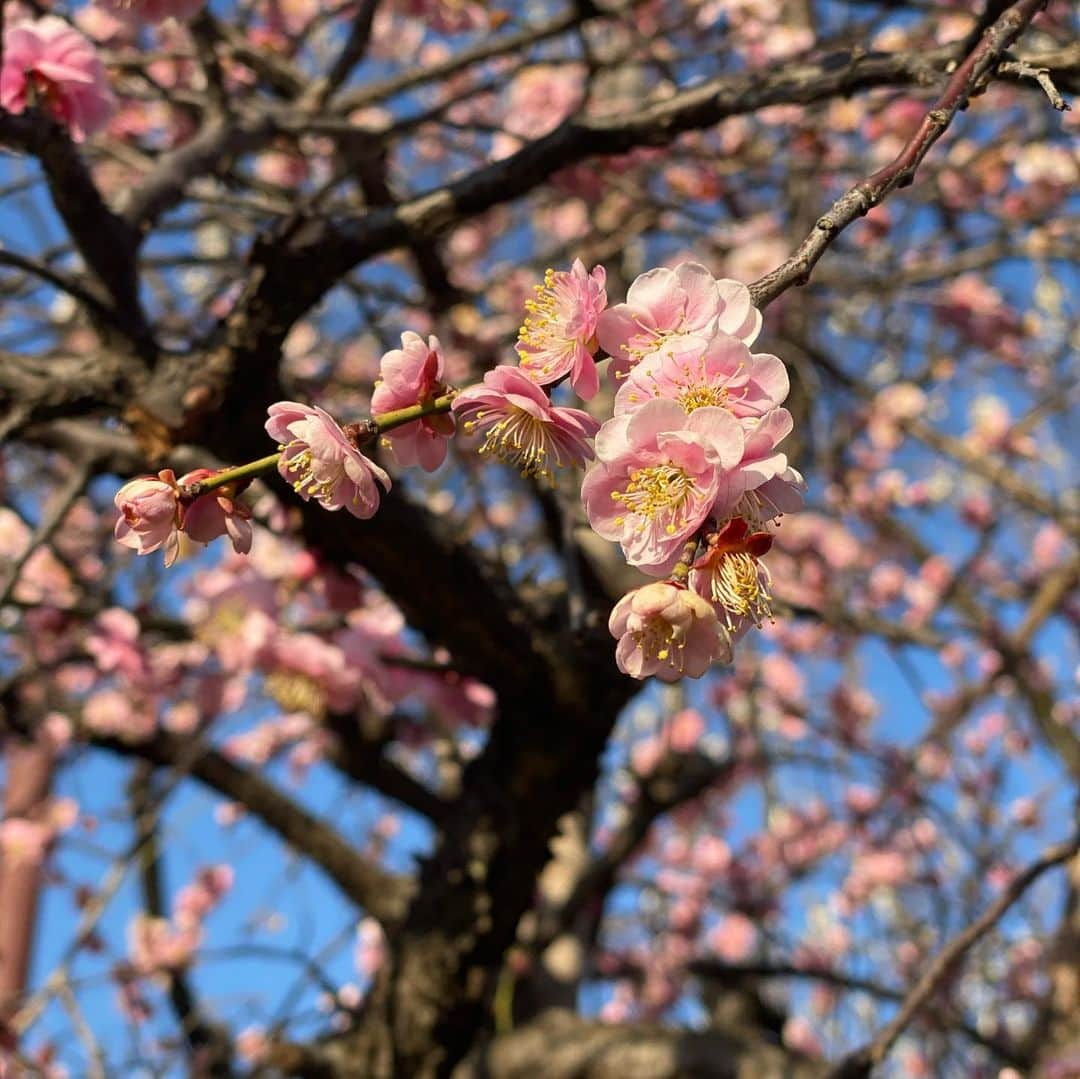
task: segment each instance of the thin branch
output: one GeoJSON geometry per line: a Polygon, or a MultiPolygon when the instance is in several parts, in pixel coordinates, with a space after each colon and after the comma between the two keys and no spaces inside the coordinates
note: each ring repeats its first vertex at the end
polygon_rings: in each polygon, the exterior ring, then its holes
{"type": "Polygon", "coordinates": [[[1027,889],[1047,871],[1065,863],[1080,850],[1080,832],[1072,838],[1051,848],[1012,881],[990,907],[966,929],[955,937],[934,959],[910,991],[896,1016],[868,1044],[845,1057],[829,1073],[828,1079],[864,1079],[882,1062],[897,1040],[950,974],[955,965],[986,933],[990,931],[1027,889]]]}
{"type": "Polygon", "coordinates": [[[878,205],[892,190],[911,184],[921,162],[961,109],[966,107],[971,97],[982,90],[985,78],[995,69],[1004,54],[1045,4],[1046,0],[1021,0],[1006,11],[983,36],[980,42],[954,72],[944,91],[925,116],[919,127],[893,161],[853,187],[839,199],[817,221],[812,231],[794,253],[778,268],[754,282],[750,287],[755,304],[764,307],[794,284],[804,284],[819,259],[843,229],[878,205]]]}
{"type": "Polygon", "coordinates": [[[1043,90],[1053,107],[1059,111],[1070,111],[1071,107],[1065,100],[1053,82],[1050,69],[1045,67],[1036,67],[1024,61],[1005,61],[1000,64],[997,70],[998,74],[1004,76],[1014,76],[1019,79],[1026,78],[1034,79],[1043,90]]]}
{"type": "Polygon", "coordinates": [[[13,562],[8,571],[8,575],[0,589],[0,606],[6,603],[17,584],[22,571],[34,553],[50,540],[85,487],[93,470],[93,462],[88,460],[74,462],[71,474],[50,500],[37,527],[24,550],[13,562]]]}

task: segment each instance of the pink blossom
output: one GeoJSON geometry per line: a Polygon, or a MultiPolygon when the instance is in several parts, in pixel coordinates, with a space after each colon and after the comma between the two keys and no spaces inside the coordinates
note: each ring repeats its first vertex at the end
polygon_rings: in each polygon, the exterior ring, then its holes
{"type": "MultiPolygon", "coordinates": [[[[427,343],[416,333],[407,331],[402,334],[402,348],[385,352],[380,365],[380,376],[371,399],[371,414],[376,416],[407,407],[427,404],[447,392],[445,378],[445,363],[438,337],[429,336],[427,343]]],[[[454,434],[454,419],[447,414],[434,414],[389,430],[381,441],[402,467],[417,465],[427,471],[434,471],[445,460],[448,439],[454,434]]]]}
{"type": "Polygon", "coordinates": [[[674,753],[690,753],[695,749],[706,730],[705,720],[697,710],[688,708],[676,713],[671,719],[667,727],[666,736],[669,747],[674,753]]]}
{"type": "Polygon", "coordinates": [[[626,302],[607,309],[598,319],[597,332],[600,345],[612,358],[610,370],[615,378],[624,375],[642,359],[673,347],[690,348],[694,337],[701,345],[719,332],[740,338],[748,345],[755,340],[761,325],[761,314],[753,306],[748,288],[735,280],[717,280],[702,264],[682,263],[674,269],[658,268],[639,276],[629,288],[626,302]]]}
{"type": "Polygon", "coordinates": [[[133,681],[143,678],[147,672],[147,659],[139,645],[140,625],[136,617],[122,608],[111,608],[101,613],[94,621],[93,628],[86,641],[86,649],[94,658],[99,670],[106,673],[116,671],[133,681]]]}
{"type": "Polygon", "coordinates": [[[627,561],[653,576],[666,576],[678,561],[685,541],[701,526],[710,513],[727,470],[735,468],[743,455],[745,440],[741,424],[725,410],[714,407],[700,408],[688,416],[677,402],[657,398],[631,414],[613,418],[603,425],[596,439],[598,462],[585,476],[581,493],[591,526],[601,537],[621,543],[627,561]]]}
{"type": "Polygon", "coordinates": [[[372,918],[366,917],[361,919],[357,927],[354,961],[357,971],[369,980],[374,976],[385,961],[387,948],[385,935],[379,923],[372,918]]]}
{"type": "Polygon", "coordinates": [[[190,19],[205,6],[206,0],[97,0],[95,1],[110,10],[132,15],[140,20],[157,23],[171,17],[183,20],[190,19]]]}
{"type": "Polygon", "coordinates": [[[167,919],[138,914],[128,926],[128,946],[132,964],[136,971],[142,974],[151,974],[161,970],[177,969],[189,965],[202,940],[202,930],[196,925],[176,928],[167,919]]]}
{"type": "MultiPolygon", "coordinates": [[[[197,498],[188,505],[182,506],[180,529],[194,541],[205,544],[223,535],[228,535],[236,552],[247,554],[251,548],[253,533],[250,521],[251,511],[235,498],[235,488],[233,484],[225,484],[197,498]]],[[[198,469],[184,475],[178,482],[181,486],[192,485],[216,475],[214,470],[198,469]]]]}
{"type": "Polygon", "coordinates": [[[155,718],[128,695],[117,690],[106,689],[95,693],[87,699],[83,709],[83,722],[87,728],[99,735],[135,741],[152,734],[155,718]]]}
{"type": "Polygon", "coordinates": [[[788,1048],[813,1057],[820,1057],[823,1052],[823,1046],[808,1020],[801,1016],[789,1016],[785,1022],[782,1031],[783,1042],[788,1048]]]}
{"type": "Polygon", "coordinates": [[[518,368],[503,365],[485,373],[483,384],[473,386],[458,394],[452,405],[453,410],[463,421],[463,429],[468,433],[481,433],[486,436],[479,453],[490,453],[505,463],[520,468],[523,476],[534,475],[552,480],[551,464],[557,467],[577,466],[594,456],[588,440],[596,435],[599,423],[580,409],[555,407],[544,392],[518,368]]]}
{"type": "Polygon", "coordinates": [[[714,878],[726,872],[732,864],[732,854],[729,846],[721,837],[706,834],[701,836],[695,841],[691,854],[692,864],[695,872],[706,878],[714,878]]]}
{"type": "Polygon", "coordinates": [[[179,552],[178,532],[180,517],[180,506],[175,476],[171,469],[160,471],[157,477],[141,477],[124,484],[115,496],[114,502],[121,515],[115,524],[114,538],[124,546],[134,549],[141,555],[152,553],[165,545],[165,566],[171,566],[179,552]]]}
{"type": "Polygon", "coordinates": [[[270,1047],[270,1040],[263,1028],[256,1026],[250,1026],[240,1031],[235,1042],[237,1055],[248,1065],[258,1065],[263,1061],[270,1047]]]}
{"type": "Polygon", "coordinates": [[[616,416],[635,410],[656,397],[676,399],[688,414],[701,407],[714,406],[725,408],[737,417],[759,417],[780,405],[787,396],[790,386],[785,366],[775,355],[753,354],[742,340],[729,334],[719,333],[703,343],[693,338],[682,340],[634,366],[616,396],[614,410],[616,416]]]}
{"type": "Polygon", "coordinates": [[[33,22],[16,23],[5,29],[3,36],[3,63],[0,72],[0,107],[14,114],[22,113],[32,102],[39,102],[70,130],[72,140],[81,141],[104,125],[115,107],[115,100],[109,88],[106,73],[90,41],[58,16],[47,15],[33,22]]]}
{"type": "Polygon", "coordinates": [[[741,420],[744,436],[743,454],[736,466],[723,474],[719,483],[713,510],[716,517],[723,518],[738,512],[752,520],[769,520],[778,515],[772,508],[800,504],[803,485],[801,474],[789,468],[786,455],[776,447],[793,429],[791,414],[785,408],[776,408],[760,418],[741,420]]]}
{"type": "Polygon", "coordinates": [[[344,507],[358,519],[371,518],[379,508],[380,494],[376,479],[388,491],[392,483],[385,471],[362,454],[351,442],[339,425],[321,408],[285,401],[270,405],[266,431],[279,443],[282,453],[277,470],[306,501],[313,497],[327,510],[335,511],[344,507]]]}
{"type": "Polygon", "coordinates": [[[598,346],[596,340],[597,322],[607,302],[605,288],[606,271],[599,265],[588,274],[581,260],[576,259],[570,272],[547,270],[543,284],[535,287],[536,298],[525,302],[529,315],[520,329],[517,348],[520,358],[520,369],[537,384],[545,385],[569,376],[574,391],[585,400],[591,399],[598,391],[598,377],[593,356],[598,346]]]}
{"type": "Polygon", "coordinates": [[[20,817],[10,817],[0,821],[0,856],[16,864],[25,864],[36,865],[41,863],[55,834],[54,828],[48,823],[20,817]]]}
{"type": "Polygon", "coordinates": [[[641,680],[653,674],[664,682],[673,682],[684,676],[697,678],[704,674],[717,655],[719,641],[715,614],[709,604],[687,589],[668,582],[654,582],[628,593],[619,600],[609,617],[609,630],[618,641],[616,659],[619,670],[641,680]]]}
{"type": "Polygon", "coordinates": [[[747,960],[753,952],[757,942],[758,933],[755,925],[747,916],[738,912],[733,912],[724,916],[708,935],[708,944],[722,959],[729,963],[737,963],[747,960]]]}

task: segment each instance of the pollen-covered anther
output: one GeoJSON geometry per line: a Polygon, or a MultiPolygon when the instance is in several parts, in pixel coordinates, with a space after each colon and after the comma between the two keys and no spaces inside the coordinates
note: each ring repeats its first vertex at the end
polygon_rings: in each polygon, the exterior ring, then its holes
{"type": "Polygon", "coordinates": [[[758,626],[772,615],[771,576],[760,559],[771,548],[772,536],[766,532],[752,530],[745,518],[737,517],[729,521],[718,531],[706,537],[707,551],[694,565],[694,569],[706,575],[709,596],[722,612],[722,620],[729,631],[735,631],[739,622],[748,619],[758,626]]]}
{"type": "Polygon", "coordinates": [[[628,512],[637,514],[651,521],[666,516],[670,519],[666,530],[672,535],[675,530],[674,519],[694,488],[694,480],[683,468],[670,464],[663,464],[637,469],[630,473],[625,490],[612,492],[611,498],[625,507],[628,512]]]}

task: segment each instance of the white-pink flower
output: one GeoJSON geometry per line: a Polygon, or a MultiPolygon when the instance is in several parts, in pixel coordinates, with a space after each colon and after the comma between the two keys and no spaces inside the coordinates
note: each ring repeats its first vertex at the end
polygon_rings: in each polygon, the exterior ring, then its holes
{"type": "Polygon", "coordinates": [[[574,391],[585,400],[591,399],[598,391],[598,379],[594,357],[597,348],[596,333],[598,320],[607,302],[605,287],[606,273],[602,266],[596,266],[589,274],[580,259],[576,259],[570,272],[547,269],[543,284],[535,287],[536,297],[525,304],[529,315],[520,329],[517,347],[521,369],[540,386],[555,382],[569,375],[574,391]]]}
{"type": "Polygon", "coordinates": [[[523,476],[533,475],[552,479],[552,467],[577,466],[592,458],[593,451],[589,441],[597,432],[599,423],[582,410],[553,406],[544,391],[517,368],[503,365],[486,372],[483,383],[464,390],[454,399],[452,410],[462,419],[464,432],[482,434],[486,437],[479,452],[492,454],[503,462],[519,468],[523,476]]]}
{"type": "Polygon", "coordinates": [[[265,429],[279,444],[281,451],[278,471],[306,501],[313,497],[326,509],[333,511],[345,508],[357,518],[366,519],[374,515],[380,503],[380,492],[376,480],[388,491],[392,482],[385,471],[362,454],[328,413],[317,407],[286,401],[271,405],[265,429]]]}
{"type": "Polygon", "coordinates": [[[129,14],[140,20],[155,23],[171,17],[183,20],[191,18],[205,6],[207,0],[97,0],[98,4],[111,11],[129,14]]]}
{"type": "Polygon", "coordinates": [[[617,640],[616,662],[622,672],[640,680],[653,674],[662,681],[673,682],[684,676],[697,678],[704,674],[718,654],[720,642],[716,617],[711,605],[695,593],[674,583],[653,582],[623,596],[612,611],[609,620],[609,630],[617,640]]]}
{"type": "Polygon", "coordinates": [[[105,70],[91,42],[58,16],[48,15],[31,22],[17,22],[5,29],[3,36],[3,62],[0,71],[0,107],[17,115],[34,103],[39,103],[67,127],[73,140],[81,141],[105,124],[115,107],[115,100],[109,88],[105,70]]]}
{"type": "MultiPolygon", "coordinates": [[[[745,440],[743,452],[737,466],[723,476],[718,486],[713,513],[719,520],[732,516],[740,507],[740,502],[770,481],[782,479],[789,471],[786,455],[776,447],[792,431],[793,423],[790,413],[785,408],[776,408],[760,418],[741,420],[745,440]]],[[[779,498],[781,485],[774,484],[770,490],[779,498]]]]}
{"type": "Polygon", "coordinates": [[[707,519],[723,483],[728,484],[744,453],[745,439],[741,423],[723,408],[705,407],[687,415],[676,401],[657,398],[631,414],[616,417],[604,424],[596,439],[597,462],[584,477],[582,496],[591,526],[603,538],[619,542],[629,563],[654,576],[665,576],[676,566],[684,544],[707,519]]]}
{"type": "Polygon", "coordinates": [[[714,406],[724,408],[738,418],[759,417],[782,404],[791,389],[786,369],[780,358],[769,354],[754,354],[740,338],[719,332],[704,343],[692,337],[671,342],[670,347],[633,367],[616,396],[614,410],[616,416],[635,410],[654,398],[668,398],[677,401],[688,414],[701,407],[714,406]]]}
{"type": "MultiPolygon", "coordinates": [[[[380,377],[371,399],[371,414],[376,416],[407,407],[426,404],[446,393],[448,388],[444,381],[445,363],[438,338],[431,335],[426,343],[417,333],[407,331],[402,334],[402,348],[385,352],[380,364],[380,377]]],[[[441,413],[427,416],[387,431],[382,441],[402,467],[417,465],[427,471],[434,471],[445,459],[448,441],[454,432],[454,421],[451,415],[441,413]]]]}
{"type": "Polygon", "coordinates": [[[657,268],[638,277],[629,288],[626,302],[607,309],[598,319],[597,332],[600,346],[612,357],[610,371],[614,377],[621,377],[643,359],[674,347],[693,347],[692,337],[702,344],[719,332],[739,338],[749,345],[756,339],[761,325],[761,313],[754,307],[747,286],[733,280],[717,280],[702,264],[681,262],[675,269],[657,268]]]}
{"type": "Polygon", "coordinates": [[[149,554],[165,545],[166,550],[165,565],[170,566],[179,552],[178,531],[180,519],[180,506],[175,475],[171,469],[160,471],[157,477],[141,477],[124,484],[114,497],[114,502],[121,515],[115,525],[114,536],[119,543],[135,550],[141,555],[149,554]]]}

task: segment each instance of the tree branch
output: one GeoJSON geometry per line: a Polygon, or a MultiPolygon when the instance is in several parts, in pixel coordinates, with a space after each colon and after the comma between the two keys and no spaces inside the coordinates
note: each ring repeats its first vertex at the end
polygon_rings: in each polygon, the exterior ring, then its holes
{"type": "Polygon", "coordinates": [[[829,1072],[828,1079],[865,1079],[884,1059],[896,1041],[949,975],[956,964],[1001,918],[1029,887],[1047,871],[1066,862],[1080,850],[1080,832],[1071,839],[1052,847],[1013,880],[983,914],[951,941],[933,960],[907,995],[897,1015],[864,1047],[848,1055],[829,1072]]]}

